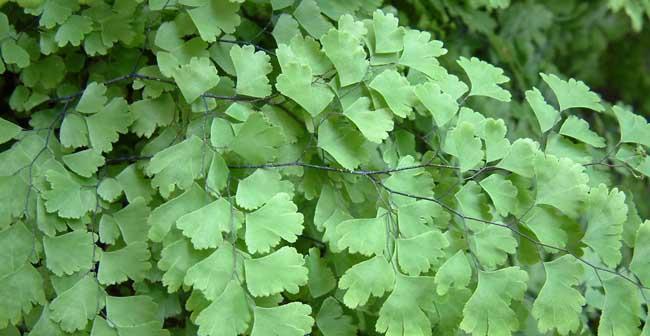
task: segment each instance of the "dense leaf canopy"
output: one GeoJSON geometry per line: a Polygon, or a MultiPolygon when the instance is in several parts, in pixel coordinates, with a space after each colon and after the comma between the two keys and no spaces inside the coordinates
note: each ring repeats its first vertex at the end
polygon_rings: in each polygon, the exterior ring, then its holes
{"type": "MultiPolygon", "coordinates": [[[[562,66],[529,64],[545,38],[561,45],[555,30],[588,14],[557,18],[565,9],[553,0],[546,6],[530,0],[398,1],[288,0],[0,0],[0,45],[3,101],[0,134],[0,334],[123,336],[137,335],[276,336],[381,334],[389,336],[554,334],[558,335],[650,335],[647,317],[650,276],[650,225],[647,200],[650,174],[650,124],[633,106],[609,100],[586,83],[598,83],[598,74],[581,80],[582,70],[562,74],[562,66]],[[476,36],[488,36],[487,52],[477,48],[476,36]]],[[[630,32],[641,31],[649,6],[642,0],[609,1],[603,12],[587,9],[624,25],[619,9],[631,17],[630,32]]],[[[568,57],[580,57],[580,48],[567,42],[568,57]]]]}

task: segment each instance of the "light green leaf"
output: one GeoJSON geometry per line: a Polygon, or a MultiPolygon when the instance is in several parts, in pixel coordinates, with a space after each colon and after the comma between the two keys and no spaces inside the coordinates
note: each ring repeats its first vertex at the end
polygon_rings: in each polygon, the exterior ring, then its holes
{"type": "Polygon", "coordinates": [[[338,243],[339,249],[343,250],[347,248],[350,253],[359,253],[366,256],[370,256],[374,255],[379,256],[383,255],[388,233],[386,231],[387,223],[386,225],[387,217],[391,214],[386,214],[382,215],[378,213],[377,218],[372,218],[352,219],[341,222],[336,229],[336,233],[339,238],[338,243]]]}
{"type": "Polygon", "coordinates": [[[352,309],[365,305],[371,295],[377,297],[383,296],[385,292],[392,290],[395,280],[395,275],[393,270],[388,262],[383,255],[377,256],[354,265],[345,272],[339,281],[339,288],[343,290],[347,290],[343,298],[345,305],[352,309]]]}
{"type": "Polygon", "coordinates": [[[283,72],[277,77],[276,87],[278,91],[292,99],[307,111],[310,115],[315,116],[322,112],[330,103],[334,97],[334,93],[327,87],[318,83],[313,83],[312,69],[307,64],[289,63],[283,68],[283,72]]]}
{"type": "Polygon", "coordinates": [[[332,271],[328,266],[325,259],[321,258],[319,249],[315,248],[310,248],[309,253],[306,257],[306,265],[308,269],[308,287],[311,295],[315,298],[322,296],[327,293],[336,288],[336,280],[332,271]]]}
{"type": "Polygon", "coordinates": [[[119,297],[108,296],[106,299],[106,312],[108,321],[110,321],[112,327],[116,329],[119,335],[164,335],[165,331],[162,330],[163,324],[163,319],[159,317],[158,313],[159,309],[157,302],[151,297],[143,295],[119,297]]]}
{"type": "Polygon", "coordinates": [[[434,326],[434,330],[438,332],[442,335],[454,336],[460,334],[459,325],[463,317],[462,312],[464,306],[472,294],[470,290],[466,288],[453,288],[446,295],[442,296],[436,294],[434,299],[435,307],[435,311],[429,316],[434,326]]]}
{"type": "Polygon", "coordinates": [[[0,201],[2,205],[0,208],[0,228],[5,228],[13,222],[15,218],[19,217],[23,214],[25,206],[25,199],[27,198],[29,191],[29,185],[18,176],[2,176],[0,179],[0,201]]]}
{"type": "Polygon", "coordinates": [[[615,268],[621,260],[622,255],[620,250],[622,246],[623,223],[627,220],[627,206],[625,203],[625,194],[616,188],[611,189],[608,193],[608,189],[604,184],[600,184],[599,186],[591,189],[586,199],[586,213],[587,227],[582,241],[594,250],[607,266],[615,268]]]}
{"type": "Polygon", "coordinates": [[[641,173],[647,176],[650,176],[650,156],[646,155],[645,151],[642,147],[638,146],[628,145],[622,145],[618,150],[615,156],[616,159],[626,163],[632,168],[641,173]]]}
{"type": "Polygon", "coordinates": [[[650,126],[644,117],[637,115],[622,107],[614,105],[613,110],[618,121],[620,128],[621,137],[620,142],[625,143],[635,143],[650,147],[650,126]]]}
{"type": "Polygon", "coordinates": [[[590,153],[589,154],[590,149],[585,143],[576,143],[564,136],[554,133],[548,133],[547,140],[544,153],[553,155],[557,157],[566,157],[578,163],[585,164],[590,163],[594,159],[590,153]]]}
{"type": "Polygon", "coordinates": [[[313,222],[317,230],[322,231],[324,230],[324,225],[334,214],[336,210],[340,208],[340,204],[342,204],[342,200],[340,196],[330,184],[324,184],[321,190],[314,212],[313,222]]]}
{"type": "Polygon", "coordinates": [[[493,174],[479,182],[479,183],[489,196],[492,201],[494,206],[499,214],[505,217],[510,213],[512,214],[516,210],[517,204],[517,195],[518,191],[512,182],[506,179],[501,175],[493,174]]]}
{"type": "Polygon", "coordinates": [[[103,156],[95,150],[91,149],[87,149],[81,151],[69,154],[63,156],[62,159],[66,166],[79,175],[85,177],[89,177],[96,173],[99,167],[105,165],[105,160],[103,156]]]}
{"type": "Polygon", "coordinates": [[[638,164],[634,169],[640,172],[646,176],[649,176],[650,178],[650,157],[648,157],[646,156],[641,163],[638,164]]]}
{"type": "Polygon", "coordinates": [[[484,129],[484,125],[487,119],[479,112],[473,110],[467,107],[461,107],[459,113],[457,120],[456,119],[455,125],[458,126],[464,123],[468,123],[472,125],[476,131],[476,135],[480,137],[480,138],[484,138],[484,134],[482,134],[484,129]]]}
{"type": "Polygon", "coordinates": [[[209,252],[204,250],[198,251],[193,249],[191,244],[187,239],[181,238],[170,243],[166,244],[160,253],[161,257],[157,264],[160,270],[165,272],[162,277],[162,284],[166,287],[169,293],[177,291],[181,286],[189,268],[196,264],[207,256],[209,252]]]}
{"type": "Polygon", "coordinates": [[[316,324],[318,328],[323,334],[325,336],[352,336],[357,335],[357,327],[355,326],[351,317],[344,314],[343,310],[337,300],[332,297],[329,297],[324,300],[316,317],[316,324]]]}
{"type": "Polygon", "coordinates": [[[379,311],[379,317],[376,324],[376,330],[389,336],[432,335],[431,330],[431,322],[426,313],[433,311],[435,308],[433,300],[435,295],[434,288],[434,279],[430,277],[417,277],[397,275],[394,289],[379,311]]]}
{"type": "Polygon", "coordinates": [[[431,230],[422,234],[409,238],[401,238],[396,240],[397,250],[397,259],[401,269],[408,275],[418,275],[427,272],[433,266],[439,265],[440,259],[446,256],[444,250],[449,246],[449,242],[441,232],[437,230],[431,230]]]}
{"type": "Polygon", "coordinates": [[[298,253],[296,249],[292,247],[285,246],[267,256],[251,259],[245,259],[244,264],[248,289],[252,295],[258,297],[271,295],[285,291],[294,294],[298,292],[300,286],[307,284],[308,280],[308,269],[304,266],[305,262],[302,255],[298,253]]]}
{"type": "MultiPolygon", "coordinates": [[[[390,189],[398,192],[430,198],[434,196],[433,190],[434,188],[434,181],[430,173],[426,171],[423,167],[412,168],[420,164],[412,156],[409,155],[401,157],[395,169],[403,169],[392,174],[384,181],[384,185],[390,189]]],[[[401,195],[390,195],[392,201],[402,209],[407,205],[414,203],[414,198],[401,195]]]]}
{"type": "Polygon", "coordinates": [[[525,96],[528,103],[532,109],[535,115],[540,127],[542,134],[546,132],[554,126],[558,120],[560,115],[558,111],[552,106],[547,103],[541,93],[537,88],[533,87],[533,89],[525,92],[525,96]]]}
{"type": "Polygon", "coordinates": [[[290,43],[291,39],[298,35],[303,35],[301,34],[298,22],[294,19],[292,15],[285,13],[281,13],[278,18],[274,26],[272,33],[277,45],[286,44],[290,43]]]}
{"type": "Polygon", "coordinates": [[[155,154],[145,169],[146,174],[150,176],[154,176],[151,182],[153,187],[159,189],[160,194],[167,199],[174,190],[176,186],[182,190],[186,190],[192,186],[194,180],[202,176],[207,165],[210,159],[208,150],[202,140],[196,136],[192,135],[187,139],[179,143],[165,149],[155,154]]]}
{"type": "MultiPolygon", "coordinates": [[[[168,91],[171,91],[175,89],[174,83],[153,80],[149,80],[142,78],[141,79],[136,77],[133,82],[132,87],[135,90],[142,90],[142,98],[147,99],[154,99],[159,98],[168,91]]],[[[158,65],[151,65],[149,66],[145,66],[138,70],[138,74],[162,79],[163,75],[158,65]]],[[[161,117],[151,116],[157,119],[161,117]]],[[[168,110],[171,106],[166,106],[168,110]]],[[[175,107],[172,103],[171,108],[175,107]]],[[[168,98],[169,94],[167,94],[168,98]]]]}
{"type": "Polygon", "coordinates": [[[8,324],[18,324],[23,316],[31,310],[33,305],[46,303],[45,294],[43,288],[43,281],[38,271],[28,262],[32,255],[35,242],[32,234],[21,222],[17,222],[8,228],[0,232],[0,257],[3,261],[0,265],[0,328],[4,328],[8,324]]]}
{"type": "MultiPolygon", "coordinates": [[[[634,195],[630,193],[627,194],[625,194],[625,203],[627,206],[627,218],[623,224],[623,242],[627,246],[632,248],[636,248],[635,241],[642,225],[644,220],[639,214],[639,207],[635,204],[634,195]]],[[[646,240],[642,233],[641,241],[646,240]]],[[[643,253],[640,249],[639,254],[643,253]]]]}
{"type": "Polygon", "coordinates": [[[523,299],[528,277],[527,273],[517,267],[510,267],[489,272],[479,271],[477,288],[463,309],[463,318],[460,325],[461,329],[475,336],[502,335],[509,335],[518,330],[519,324],[516,313],[510,306],[513,300],[517,301],[523,299]]]}
{"type": "Polygon", "coordinates": [[[238,14],[240,4],[231,1],[211,0],[197,2],[202,5],[188,10],[188,13],[196,26],[199,33],[202,39],[207,42],[215,42],[216,37],[220,35],[222,31],[228,34],[234,33],[236,28],[240,24],[241,20],[238,14]]]}
{"type": "Polygon", "coordinates": [[[170,94],[165,93],[156,98],[139,100],[130,105],[130,110],[134,120],[131,129],[135,134],[141,137],[143,136],[149,138],[153,134],[157,127],[170,125],[173,121],[176,109],[174,100],[170,94]]]}
{"type": "Polygon", "coordinates": [[[108,252],[104,251],[101,256],[99,264],[99,269],[97,277],[98,281],[102,284],[107,285],[122,283],[130,279],[137,282],[143,280],[147,274],[147,271],[152,267],[149,261],[150,253],[146,242],[139,242],[135,242],[118,250],[108,252]]]}
{"type": "Polygon", "coordinates": [[[501,159],[507,155],[510,150],[511,145],[509,140],[506,137],[507,129],[505,123],[502,119],[496,119],[488,118],[483,122],[482,127],[483,128],[482,132],[485,143],[486,158],[486,162],[490,162],[501,159]]]}
{"type": "Polygon", "coordinates": [[[474,181],[470,181],[461,187],[461,188],[455,195],[456,200],[463,215],[467,218],[473,218],[477,220],[469,220],[468,224],[473,227],[478,224],[478,229],[482,229],[484,226],[479,220],[490,220],[491,216],[489,210],[489,206],[488,199],[482,191],[480,186],[474,181]]]}
{"type": "Polygon", "coordinates": [[[636,234],[634,253],[630,266],[631,271],[634,272],[644,286],[650,285],[650,221],[646,219],[640,226],[636,234]]]}
{"type": "Polygon", "coordinates": [[[43,247],[46,257],[46,266],[56,275],[61,276],[65,274],[69,275],[81,270],[87,270],[93,267],[94,248],[98,248],[94,245],[98,237],[93,233],[85,231],[74,231],[54,237],[47,236],[43,237],[43,247]]]}
{"type": "Polygon", "coordinates": [[[353,13],[361,9],[364,3],[350,2],[343,0],[317,0],[317,2],[323,13],[323,14],[327,16],[333,20],[339,20],[342,15],[351,15],[347,13],[353,13]]]}
{"type": "Polygon", "coordinates": [[[88,134],[88,130],[85,119],[81,116],[77,114],[66,114],[61,125],[60,132],[60,141],[63,146],[68,147],[77,148],[83,146],[87,146],[89,143],[88,134]]]}
{"type": "Polygon", "coordinates": [[[365,37],[368,32],[369,27],[366,27],[366,23],[369,26],[371,22],[367,21],[362,22],[356,20],[353,15],[347,14],[338,18],[338,26],[340,31],[345,31],[350,33],[357,38],[361,40],[365,37]]]}
{"type": "Polygon", "coordinates": [[[267,308],[257,306],[253,308],[254,316],[254,323],[250,336],[302,336],[310,332],[314,323],[314,319],[310,315],[312,310],[310,306],[299,302],[293,302],[279,306],[267,308]]]}
{"type": "Polygon", "coordinates": [[[14,138],[19,135],[22,129],[21,127],[17,125],[2,118],[0,118],[0,145],[14,138]]]}
{"type": "Polygon", "coordinates": [[[58,24],[63,24],[69,18],[71,14],[79,9],[79,2],[74,0],[48,0],[43,3],[43,7],[39,22],[40,26],[42,26],[48,29],[54,28],[58,24]]]}
{"type": "Polygon", "coordinates": [[[212,193],[218,192],[222,190],[228,186],[229,169],[225,161],[221,155],[216,151],[213,155],[212,161],[209,168],[207,177],[205,182],[209,191],[212,193]]]}
{"type": "Polygon", "coordinates": [[[507,228],[488,224],[482,224],[483,228],[479,230],[472,230],[476,232],[472,236],[472,240],[475,246],[475,253],[480,263],[487,269],[495,269],[497,266],[502,265],[508,260],[508,254],[513,254],[517,252],[518,241],[512,235],[511,231],[507,228]]]}
{"type": "Polygon", "coordinates": [[[259,164],[268,163],[276,159],[279,154],[279,148],[285,141],[285,137],[282,128],[272,124],[266,119],[262,113],[253,113],[240,128],[231,146],[232,150],[241,156],[248,162],[255,164],[259,164]]]}
{"type": "Polygon", "coordinates": [[[271,94],[271,87],[267,75],[273,70],[270,61],[270,57],[262,51],[255,52],[255,47],[251,45],[247,45],[242,47],[235,45],[230,49],[230,53],[237,77],[236,92],[239,94],[255,97],[265,97],[271,94]]]}
{"type": "Polygon", "coordinates": [[[373,14],[372,22],[373,26],[375,41],[375,53],[392,53],[401,51],[404,47],[404,28],[399,26],[398,19],[391,13],[385,14],[380,10],[376,10],[373,14]]]}
{"type": "Polygon", "coordinates": [[[174,70],[173,77],[185,99],[189,103],[194,102],[197,98],[216,86],[219,82],[220,78],[215,67],[212,63],[209,58],[205,57],[197,58],[198,57],[193,57],[188,64],[181,65],[180,68],[174,70]]]}
{"type": "Polygon", "coordinates": [[[302,233],[304,219],[302,214],[297,212],[298,208],[291,200],[291,196],[285,192],[280,192],[267,201],[265,205],[251,213],[246,215],[246,224],[245,241],[250,253],[268,253],[270,249],[278,244],[283,240],[293,243],[297,240],[298,235],[302,233]]]}
{"type": "MultiPolygon", "coordinates": [[[[119,229],[113,217],[107,214],[102,216],[100,220],[98,232],[100,242],[107,244],[115,244],[116,240],[119,239],[120,235],[119,229]]],[[[54,232],[51,233],[54,235],[54,232]]]]}
{"type": "Polygon", "coordinates": [[[99,112],[87,117],[86,120],[90,143],[95,150],[102,152],[108,152],[112,150],[112,143],[116,142],[119,138],[119,134],[125,134],[132,122],[132,118],[129,112],[128,105],[125,99],[121,98],[115,98],[99,112]]]}
{"type": "Polygon", "coordinates": [[[152,211],[147,221],[151,227],[148,234],[149,239],[155,242],[161,242],[170,230],[173,224],[182,216],[198,209],[209,203],[210,199],[204,190],[194,183],[189,189],[182,194],[164,203],[152,211]]]}
{"type": "Polygon", "coordinates": [[[450,131],[445,141],[444,150],[451,155],[456,157],[459,162],[461,172],[467,171],[475,167],[484,160],[483,144],[480,139],[476,135],[476,131],[474,126],[467,122],[463,122],[450,131]]]}
{"type": "Polygon", "coordinates": [[[49,306],[51,319],[59,324],[64,331],[71,332],[84,329],[88,325],[88,320],[93,319],[98,312],[104,307],[104,293],[92,275],[85,275],[72,286],[60,294],[53,300],[49,306]]]}
{"type": "Polygon", "coordinates": [[[576,81],[575,79],[571,78],[567,81],[561,79],[553,74],[548,74],[540,73],[541,77],[549,86],[555,94],[557,98],[561,112],[571,108],[587,108],[599,112],[605,111],[603,107],[600,103],[600,97],[589,89],[582,81],[576,81]]]}
{"type": "Polygon", "coordinates": [[[294,4],[295,0],[271,0],[271,5],[274,11],[288,7],[294,4]]]}
{"type": "MultiPolygon", "coordinates": [[[[419,71],[431,77],[435,76],[435,69],[439,67],[439,63],[436,58],[446,54],[447,50],[443,47],[443,43],[436,40],[430,41],[431,35],[429,32],[414,30],[408,30],[404,33],[403,40],[404,49],[399,60],[399,64],[404,65],[419,71]]],[[[374,33],[377,34],[376,28],[374,33]]]]}
{"type": "Polygon", "coordinates": [[[574,116],[569,116],[565,121],[562,126],[559,132],[561,134],[575,139],[588,144],[592,146],[597,148],[601,148],[606,146],[604,139],[594,132],[589,129],[589,124],[585,120],[578,118],[574,116]]]}
{"type": "Polygon", "coordinates": [[[147,233],[149,229],[148,218],[151,210],[147,207],[145,199],[140,197],[134,200],[127,206],[112,214],[114,220],[119,228],[123,239],[128,245],[136,242],[147,242],[147,233]]]}
{"type": "Polygon", "coordinates": [[[239,182],[236,195],[237,204],[246,209],[255,209],[261,206],[272,198],[277,194],[281,192],[287,193],[288,195],[293,196],[293,185],[291,182],[282,180],[281,174],[276,169],[257,169],[250,175],[239,182]]]}
{"type": "Polygon", "coordinates": [[[339,29],[339,30],[331,29],[321,40],[323,50],[336,69],[341,87],[357,83],[363,80],[368,70],[369,64],[366,53],[361,44],[360,39],[350,32],[339,29]]]}
{"type": "Polygon", "coordinates": [[[237,44],[225,42],[224,41],[234,37],[227,35],[222,38],[211,46],[209,49],[210,56],[220,68],[224,70],[227,74],[235,76],[236,74],[234,65],[232,60],[230,56],[230,50],[237,44]]]}
{"type": "Polygon", "coordinates": [[[333,156],[338,163],[345,168],[350,170],[354,169],[367,159],[368,153],[365,149],[366,142],[363,137],[358,131],[348,124],[341,122],[333,122],[328,119],[320,125],[318,132],[318,146],[333,156]]]}
{"type": "Polygon", "coordinates": [[[455,100],[460,99],[469,89],[467,85],[463,82],[456,76],[448,73],[446,69],[440,67],[436,69],[434,78],[432,78],[434,82],[440,86],[443,92],[448,94],[455,100]]]}
{"type": "Polygon", "coordinates": [[[499,163],[497,167],[502,168],[515,173],[524,177],[531,178],[534,174],[535,160],[539,151],[539,144],[531,139],[525,138],[521,138],[514,141],[508,153],[499,163]]]}
{"type": "Polygon", "coordinates": [[[48,170],[45,175],[47,180],[50,184],[51,190],[45,190],[42,194],[46,201],[45,204],[48,212],[58,212],[58,215],[63,218],[80,218],[88,212],[95,210],[96,204],[96,197],[94,189],[82,184],[82,181],[66,172],[61,172],[54,170],[48,170]]]}
{"type": "MultiPolygon", "coordinates": [[[[56,213],[47,213],[45,206],[45,202],[42,198],[38,198],[36,206],[36,224],[39,229],[44,233],[49,236],[55,236],[58,231],[65,231],[67,228],[67,226],[63,219],[58,217],[56,213]]],[[[16,192],[13,189],[12,192],[16,192]]]]}
{"type": "Polygon", "coordinates": [[[488,9],[494,9],[499,8],[506,9],[509,5],[510,7],[510,0],[470,0],[470,3],[473,8],[482,7],[484,6],[488,9]]]}
{"type": "Polygon", "coordinates": [[[86,16],[74,15],[70,15],[67,19],[58,29],[54,38],[60,48],[70,44],[75,47],[80,45],[85,35],[89,33],[93,30],[92,25],[92,20],[86,16]]]}
{"type": "Polygon", "coordinates": [[[565,255],[549,262],[544,262],[544,267],[546,274],[546,280],[533,305],[532,314],[538,321],[538,327],[541,332],[548,332],[555,329],[562,335],[566,335],[570,333],[577,332],[581,324],[580,317],[582,311],[582,307],[586,302],[580,291],[574,288],[582,283],[584,270],[582,263],[572,256],[565,255]]]}
{"type": "Polygon", "coordinates": [[[414,86],[414,93],[420,101],[431,114],[437,126],[442,127],[448,123],[456,114],[458,111],[459,107],[455,99],[450,95],[442,91],[439,85],[434,82],[430,81],[414,86]]]}
{"type": "Polygon", "coordinates": [[[27,68],[30,64],[30,56],[28,52],[14,41],[14,40],[10,38],[6,38],[2,43],[0,50],[2,54],[3,61],[7,64],[16,64],[20,68],[27,68]]]}
{"type": "MultiPolygon", "coordinates": [[[[51,313],[48,304],[44,304],[41,312],[40,316],[30,331],[28,335],[31,336],[47,336],[51,335],[58,336],[63,335],[63,332],[57,323],[52,320],[50,316],[51,313]]],[[[93,323],[93,327],[99,324],[97,320],[93,323]]],[[[21,334],[18,332],[15,335],[17,336],[21,334]]],[[[110,334],[106,336],[114,336],[110,334]]]]}
{"type": "Polygon", "coordinates": [[[104,106],[107,103],[108,99],[106,96],[107,87],[104,84],[95,82],[89,83],[84,90],[82,95],[77,104],[76,109],[79,112],[87,114],[93,114],[99,112],[104,106]]]}
{"type": "Polygon", "coordinates": [[[536,204],[544,204],[552,206],[560,210],[569,217],[573,217],[577,216],[582,201],[586,199],[588,190],[587,183],[589,178],[584,172],[584,167],[568,159],[564,158],[559,159],[551,155],[546,155],[540,154],[534,161],[537,184],[536,204]]]}
{"type": "Polygon", "coordinates": [[[411,113],[415,100],[414,92],[407,79],[396,71],[391,69],[387,69],[377,76],[370,82],[369,87],[380,93],[386,102],[391,111],[396,115],[402,118],[406,118],[411,113]]]}
{"type": "Polygon", "coordinates": [[[254,112],[252,108],[249,104],[235,102],[230,104],[224,113],[227,115],[238,121],[245,122],[250,115],[254,112]]]}
{"type": "Polygon", "coordinates": [[[243,277],[243,264],[234,247],[225,241],[219,248],[206,258],[197,263],[188,269],[184,279],[184,285],[190,286],[201,291],[208,300],[217,300],[227,288],[231,279],[235,276],[241,278],[243,277]]]}
{"type": "Polygon", "coordinates": [[[339,248],[338,243],[340,237],[337,233],[337,228],[339,224],[346,220],[354,218],[346,211],[339,209],[335,209],[334,211],[322,225],[321,231],[324,230],[323,237],[323,241],[327,243],[330,250],[336,253],[340,253],[341,249],[339,248]]]}
{"type": "Polygon", "coordinates": [[[565,248],[568,241],[568,235],[565,229],[571,225],[571,219],[566,216],[562,215],[562,213],[554,208],[543,206],[535,206],[522,218],[521,222],[528,228],[535,233],[540,242],[546,244],[560,248],[565,248]]]}
{"type": "Polygon", "coordinates": [[[198,335],[203,336],[228,336],[237,335],[243,333],[248,329],[251,319],[251,314],[247,302],[246,294],[240,284],[234,278],[228,282],[226,287],[220,295],[197,316],[195,323],[199,326],[198,335]]]}
{"type": "Polygon", "coordinates": [[[374,111],[370,109],[370,99],[366,97],[361,97],[343,111],[343,114],[354,123],[364,136],[370,141],[376,143],[380,143],[387,138],[394,125],[390,111],[382,108],[374,110],[374,111]]]}
{"type": "Polygon", "coordinates": [[[183,215],[176,221],[176,226],[183,231],[184,235],[191,239],[193,245],[195,249],[217,248],[223,241],[222,233],[232,232],[230,230],[237,230],[242,224],[242,217],[238,210],[234,209],[226,199],[221,198],[198,209],[183,215]]]}
{"type": "Polygon", "coordinates": [[[435,277],[436,291],[438,295],[445,295],[453,288],[466,288],[470,281],[472,276],[472,269],[465,253],[461,249],[458,252],[444,262],[436,273],[435,277]]]}
{"type": "Polygon", "coordinates": [[[509,102],[512,94],[498,85],[509,82],[509,78],[503,75],[503,70],[475,57],[468,59],[464,57],[461,57],[457,62],[464,70],[469,78],[471,85],[469,96],[486,96],[505,102],[509,102]]]}
{"type": "Polygon", "coordinates": [[[638,289],[632,284],[619,276],[615,276],[603,281],[605,293],[605,300],[598,328],[598,336],[628,336],[639,335],[639,330],[641,311],[641,304],[638,289]]]}
{"type": "Polygon", "coordinates": [[[321,75],[332,69],[332,64],[325,54],[321,49],[320,43],[308,36],[304,37],[298,34],[291,38],[288,44],[279,44],[276,53],[278,60],[278,62],[283,71],[289,63],[307,64],[312,69],[313,75],[321,75]]]}
{"type": "Polygon", "coordinates": [[[317,3],[313,0],[301,0],[300,4],[298,5],[293,13],[294,17],[307,32],[308,34],[317,39],[321,38],[329,30],[333,28],[332,24],[321,14],[321,11],[317,3]]]}

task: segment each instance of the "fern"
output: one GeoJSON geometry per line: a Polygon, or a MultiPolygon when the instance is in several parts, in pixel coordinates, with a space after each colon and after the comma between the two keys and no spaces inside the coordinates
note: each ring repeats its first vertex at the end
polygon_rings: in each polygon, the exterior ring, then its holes
{"type": "MultiPolygon", "coordinates": [[[[649,225],[638,214],[625,184],[614,184],[614,176],[650,177],[648,122],[625,106],[608,104],[580,80],[542,73],[543,84],[517,92],[502,69],[476,57],[457,57],[457,67],[444,67],[447,49],[429,33],[403,27],[395,15],[375,8],[372,2],[316,1],[312,0],[256,2],[229,0],[127,2],[46,0],[6,3],[0,16],[3,72],[19,82],[8,99],[12,112],[0,117],[0,333],[40,335],[148,335],[193,334],[208,336],[318,334],[328,336],[380,333],[388,336],[453,335],[463,332],[476,336],[546,333],[616,335],[638,335],[647,310],[649,225]],[[489,108],[523,112],[540,134],[522,138],[512,134],[516,124],[481,110],[489,108]],[[618,126],[618,139],[601,133],[587,121],[595,114],[618,126]],[[258,27],[250,16],[271,17],[268,23],[258,27]],[[600,318],[598,331],[591,331],[590,320],[600,318]],[[38,30],[23,26],[30,19],[38,24],[38,30]]],[[[507,8],[510,1],[472,1],[474,7],[507,8]]]]}

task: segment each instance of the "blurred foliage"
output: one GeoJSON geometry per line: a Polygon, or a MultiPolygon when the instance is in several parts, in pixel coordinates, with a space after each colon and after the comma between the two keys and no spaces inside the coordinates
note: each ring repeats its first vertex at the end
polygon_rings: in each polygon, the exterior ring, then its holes
{"type": "Polygon", "coordinates": [[[590,1],[574,0],[522,1],[472,0],[464,1],[442,0],[397,0],[391,2],[402,23],[419,29],[431,31],[437,39],[444,40],[449,52],[444,58],[451,63],[460,55],[472,55],[483,58],[504,68],[520,92],[540,81],[539,72],[553,72],[580,79],[610,102],[621,101],[632,106],[641,114],[650,115],[650,96],[646,95],[650,87],[650,60],[647,47],[650,40],[649,26],[645,23],[650,7],[650,0],[602,0],[590,1]]]}

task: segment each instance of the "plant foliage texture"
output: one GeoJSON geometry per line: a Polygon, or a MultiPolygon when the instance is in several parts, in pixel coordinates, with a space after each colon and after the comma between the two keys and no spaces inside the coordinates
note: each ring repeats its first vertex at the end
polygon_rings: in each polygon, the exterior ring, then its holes
{"type": "MultiPolygon", "coordinates": [[[[393,12],[376,1],[294,0],[18,0],[3,4],[0,16],[0,73],[11,88],[0,123],[0,334],[123,336],[141,335],[274,336],[382,334],[389,336],[553,334],[618,336],[649,335],[647,290],[650,286],[650,222],[638,214],[634,199],[649,195],[626,189],[627,180],[643,186],[650,175],[650,124],[628,106],[608,103],[581,81],[548,71],[535,74],[536,86],[513,88],[506,71],[475,55],[449,55],[445,45],[428,32],[402,26],[393,12]],[[617,125],[599,133],[593,119],[617,125]],[[505,111],[516,118],[500,118],[492,111],[505,111]]],[[[508,8],[509,1],[477,1],[491,8],[508,8]]]]}

